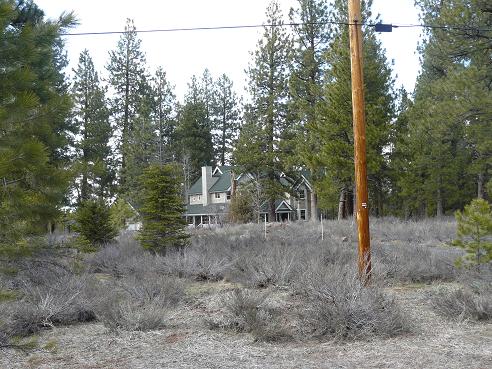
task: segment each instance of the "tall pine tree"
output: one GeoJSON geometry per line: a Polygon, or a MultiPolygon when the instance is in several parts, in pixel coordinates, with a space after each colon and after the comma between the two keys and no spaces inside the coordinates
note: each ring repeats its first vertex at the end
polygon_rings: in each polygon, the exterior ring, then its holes
{"type": "Polygon", "coordinates": [[[13,254],[30,245],[22,237],[46,231],[47,224],[58,216],[69,181],[64,170],[68,163],[69,151],[68,143],[73,131],[69,118],[70,100],[61,70],[66,65],[60,33],[75,22],[72,15],[62,15],[58,21],[45,21],[43,11],[30,1],[1,1],[0,6],[0,100],[0,254],[13,254]]]}
{"type": "Polygon", "coordinates": [[[252,55],[253,61],[247,71],[249,82],[249,89],[251,96],[251,103],[247,106],[246,123],[242,130],[235,152],[235,162],[246,171],[257,173],[262,177],[263,187],[268,200],[268,212],[270,221],[275,221],[275,200],[285,191],[280,184],[279,176],[284,169],[286,155],[283,151],[287,143],[286,136],[288,132],[287,102],[288,96],[289,53],[292,47],[292,43],[285,29],[279,4],[277,1],[272,1],[269,5],[266,12],[266,24],[275,26],[265,26],[263,36],[259,41],[256,50],[252,55]]]}
{"type": "Polygon", "coordinates": [[[176,128],[176,150],[178,154],[179,161],[183,166],[185,185],[185,191],[189,188],[194,181],[199,178],[201,172],[200,167],[207,165],[213,165],[213,148],[211,128],[207,106],[201,93],[200,87],[195,76],[193,76],[189,85],[185,99],[185,103],[180,109],[178,116],[178,124],[176,128]]]}
{"type": "Polygon", "coordinates": [[[215,96],[216,104],[214,110],[214,119],[213,126],[214,128],[213,137],[217,163],[223,166],[230,163],[233,144],[238,134],[241,122],[241,103],[233,88],[233,82],[224,74],[215,82],[215,88],[216,92],[215,96]]]}
{"type": "MultiPolygon", "coordinates": [[[[314,127],[321,142],[319,157],[320,163],[325,172],[325,176],[319,186],[326,207],[338,202],[339,208],[338,217],[342,218],[352,211],[354,178],[354,164],[353,131],[351,93],[351,77],[348,26],[339,25],[332,28],[333,39],[327,55],[329,70],[323,89],[325,101],[320,111],[320,119],[314,127]]],[[[382,215],[389,173],[387,153],[390,137],[391,122],[395,114],[393,84],[390,67],[384,55],[384,51],[372,28],[366,28],[363,33],[364,73],[366,116],[367,158],[370,200],[372,209],[377,215],[382,215]]],[[[347,5],[345,1],[335,0],[331,21],[342,23],[347,23],[347,5]]],[[[363,6],[363,20],[368,20],[371,16],[370,9],[373,1],[364,1],[363,6]]]]}
{"type": "MultiPolygon", "coordinates": [[[[141,49],[141,41],[138,37],[133,21],[128,18],[124,33],[120,38],[116,50],[110,51],[110,61],[106,67],[109,74],[109,81],[112,91],[111,112],[113,121],[119,135],[119,142],[120,168],[119,179],[122,194],[126,197],[136,179],[131,168],[127,168],[129,163],[129,155],[133,155],[134,133],[137,118],[139,121],[140,132],[146,123],[147,117],[141,117],[142,113],[149,114],[148,108],[141,106],[147,104],[145,100],[149,97],[141,93],[148,94],[148,81],[145,56],[141,49]]],[[[141,132],[137,135],[141,136],[145,134],[141,132]]]]}
{"type": "Polygon", "coordinates": [[[426,0],[418,2],[422,10],[422,22],[440,25],[454,24],[463,26],[463,30],[429,29],[420,50],[423,62],[421,74],[418,79],[413,103],[407,114],[409,118],[407,138],[400,144],[400,151],[406,153],[406,161],[401,163],[407,171],[402,174],[399,181],[403,206],[409,209],[409,214],[430,215],[439,215],[463,207],[473,196],[484,197],[484,185],[490,176],[492,137],[490,122],[492,115],[491,93],[492,69],[490,65],[491,35],[486,29],[492,19],[485,2],[478,0],[454,0],[447,2],[426,0]]]}
{"type": "MultiPolygon", "coordinates": [[[[329,38],[328,17],[328,7],[322,0],[298,0],[299,5],[297,9],[290,9],[290,21],[295,24],[294,29],[295,48],[292,54],[293,68],[289,83],[291,95],[291,104],[290,108],[294,116],[296,145],[292,162],[293,165],[306,167],[310,170],[312,178],[315,183],[319,180],[319,164],[318,153],[320,148],[316,133],[314,129],[320,118],[319,114],[320,106],[324,101],[322,91],[322,85],[328,67],[325,55],[328,45],[329,38]]],[[[317,209],[317,195],[315,190],[311,195],[311,209],[317,209]]],[[[317,220],[316,210],[312,210],[311,215],[311,220],[317,220]]]]}
{"type": "Polygon", "coordinates": [[[101,87],[99,78],[88,50],[84,50],[80,55],[78,65],[74,72],[74,79],[72,91],[72,98],[74,105],[74,119],[80,138],[76,145],[77,153],[76,171],[79,176],[76,187],[79,202],[87,200],[94,196],[103,199],[111,197],[115,178],[114,165],[112,158],[112,151],[109,143],[112,136],[112,130],[109,118],[109,111],[105,97],[105,90],[101,87]]]}
{"type": "Polygon", "coordinates": [[[177,102],[173,90],[174,88],[167,79],[166,73],[161,67],[157,69],[152,82],[154,103],[153,106],[152,119],[154,120],[157,131],[157,152],[158,162],[162,164],[168,162],[175,160],[176,156],[173,147],[175,138],[177,102]]]}

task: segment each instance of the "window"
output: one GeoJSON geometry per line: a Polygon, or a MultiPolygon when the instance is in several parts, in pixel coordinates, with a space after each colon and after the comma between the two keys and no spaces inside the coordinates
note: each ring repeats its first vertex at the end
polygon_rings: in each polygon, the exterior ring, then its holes
{"type": "Polygon", "coordinates": [[[304,199],[305,197],[305,192],[303,191],[298,191],[298,198],[300,199],[304,199]]]}
{"type": "Polygon", "coordinates": [[[228,200],[232,199],[231,198],[231,193],[229,190],[226,194],[227,201],[228,200]]]}
{"type": "Polygon", "coordinates": [[[220,197],[220,193],[216,192],[215,195],[215,197],[216,199],[220,199],[221,195],[220,197]]]}
{"type": "Polygon", "coordinates": [[[301,210],[300,213],[300,218],[301,220],[305,220],[306,218],[306,210],[301,210]]]}

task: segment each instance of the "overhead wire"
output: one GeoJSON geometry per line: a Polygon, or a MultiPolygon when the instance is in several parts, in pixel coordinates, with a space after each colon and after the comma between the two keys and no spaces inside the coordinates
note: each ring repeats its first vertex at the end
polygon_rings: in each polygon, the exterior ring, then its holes
{"type": "MultiPolygon", "coordinates": [[[[178,32],[208,31],[217,30],[224,30],[247,29],[290,26],[291,27],[313,25],[345,25],[343,26],[355,25],[356,23],[333,21],[329,21],[327,22],[305,23],[294,23],[296,22],[277,24],[261,24],[239,25],[210,26],[196,27],[183,27],[173,28],[133,30],[137,33],[155,33],[178,32]]],[[[362,26],[375,27],[379,25],[384,25],[393,28],[418,28],[441,29],[482,32],[492,32],[492,28],[484,28],[455,25],[443,25],[421,24],[394,24],[372,23],[361,23],[362,26]]],[[[61,36],[89,36],[104,35],[123,34],[129,31],[122,31],[76,32],[67,32],[61,33],[61,36]]]]}

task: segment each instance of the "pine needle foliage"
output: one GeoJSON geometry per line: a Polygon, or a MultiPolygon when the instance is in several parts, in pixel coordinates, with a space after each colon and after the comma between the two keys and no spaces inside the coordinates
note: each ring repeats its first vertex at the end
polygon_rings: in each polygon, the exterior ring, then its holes
{"type": "Polygon", "coordinates": [[[117,234],[117,232],[111,221],[111,215],[109,207],[102,201],[98,200],[89,200],[82,203],[82,205],[77,209],[76,219],[78,224],[77,229],[84,240],[89,242],[92,247],[89,251],[95,251],[93,248],[109,242],[113,240],[117,234]]]}
{"type": "Polygon", "coordinates": [[[474,199],[470,204],[466,206],[463,212],[457,211],[455,215],[457,222],[457,239],[453,241],[453,245],[463,248],[467,254],[462,258],[458,260],[458,263],[467,262],[465,263],[479,265],[477,264],[487,263],[492,260],[492,210],[489,203],[485,200],[481,199],[474,199]]]}
{"type": "Polygon", "coordinates": [[[185,232],[186,222],[183,217],[184,209],[182,194],[182,180],[181,171],[178,166],[173,164],[159,165],[154,164],[146,168],[141,178],[141,182],[143,193],[143,201],[142,208],[140,209],[143,222],[142,229],[139,236],[142,246],[146,249],[152,250],[161,254],[165,254],[167,247],[174,247],[180,248],[186,245],[189,235],[185,232]]]}

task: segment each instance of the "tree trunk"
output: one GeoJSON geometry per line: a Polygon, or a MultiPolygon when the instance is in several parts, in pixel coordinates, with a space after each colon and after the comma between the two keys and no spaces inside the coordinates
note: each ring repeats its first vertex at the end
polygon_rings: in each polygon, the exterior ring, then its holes
{"type": "Polygon", "coordinates": [[[483,199],[484,197],[484,175],[483,173],[479,173],[478,175],[477,182],[477,196],[479,199],[483,199]]]}
{"type": "Polygon", "coordinates": [[[440,187],[437,191],[436,200],[436,215],[438,218],[443,216],[443,206],[442,199],[441,190],[440,187]]]}
{"type": "Polygon", "coordinates": [[[268,221],[270,222],[274,222],[276,221],[275,212],[275,200],[269,200],[268,203],[268,208],[269,212],[268,217],[269,217],[268,221]]]}
{"type": "Polygon", "coordinates": [[[338,211],[338,220],[341,220],[345,218],[345,209],[346,195],[346,191],[344,187],[340,192],[339,202],[338,211]]]}
{"type": "Polygon", "coordinates": [[[311,193],[311,215],[310,220],[314,222],[315,222],[318,220],[317,203],[317,195],[313,190],[311,193]]]}

